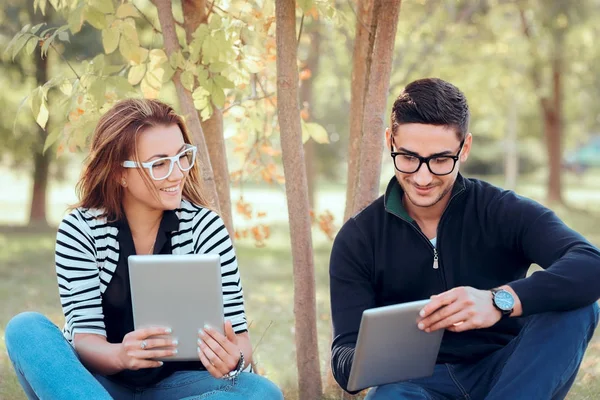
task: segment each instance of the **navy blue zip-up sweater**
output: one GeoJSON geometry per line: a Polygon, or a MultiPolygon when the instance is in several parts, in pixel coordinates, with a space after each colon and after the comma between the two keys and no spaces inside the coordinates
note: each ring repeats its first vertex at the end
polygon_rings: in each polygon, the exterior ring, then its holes
{"type": "MultiPolygon", "coordinates": [[[[345,223],[335,239],[330,260],[331,305],[334,335],[331,358],[333,375],[342,388],[346,390],[362,313],[369,308],[425,299],[458,286],[469,286],[480,289],[489,289],[508,284],[515,290],[522,304],[524,316],[543,312],[567,310],[591,304],[600,297],[600,251],[579,234],[566,226],[553,212],[534,201],[479,180],[464,178],[459,174],[452,190],[450,200],[438,224],[436,249],[402,206],[402,190],[395,177],[390,181],[385,194],[345,223]],[[533,262],[545,269],[525,278],[528,269],[533,262]],[[438,256],[438,269],[433,268],[435,251],[438,256]]],[[[502,347],[518,334],[524,322],[524,318],[507,318],[488,328],[457,333],[445,331],[437,363],[466,363],[475,361],[502,347]]],[[[403,349],[389,349],[398,352],[403,349]]]]}

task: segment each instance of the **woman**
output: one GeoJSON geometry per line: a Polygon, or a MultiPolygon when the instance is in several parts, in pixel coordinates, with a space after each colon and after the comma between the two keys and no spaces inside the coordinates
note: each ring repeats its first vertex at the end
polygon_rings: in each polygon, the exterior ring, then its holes
{"type": "Polygon", "coordinates": [[[60,298],[66,321],[62,334],[45,316],[30,312],[17,315],[7,325],[5,337],[8,352],[20,382],[30,399],[270,399],[283,399],[281,392],[273,383],[258,375],[243,371],[250,363],[252,352],[243,305],[243,294],[232,243],[220,217],[209,209],[200,189],[200,175],[195,160],[196,152],[182,118],[169,106],[154,100],[127,99],[116,104],[100,120],[94,134],[89,155],[77,187],[80,201],[59,226],[56,244],[56,267],[60,298]],[[151,360],[176,353],[177,341],[155,337],[170,333],[169,327],[134,330],[127,260],[132,254],[186,254],[191,253],[219,253],[221,262],[224,310],[226,317],[223,335],[209,327],[199,333],[198,362],[161,362],[151,360]]]}

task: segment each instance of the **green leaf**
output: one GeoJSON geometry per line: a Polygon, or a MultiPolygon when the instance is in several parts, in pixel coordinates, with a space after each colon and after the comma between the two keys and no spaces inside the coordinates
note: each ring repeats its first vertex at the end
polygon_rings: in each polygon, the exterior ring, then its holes
{"type": "Polygon", "coordinates": [[[165,83],[171,81],[172,78],[175,72],[175,71],[171,66],[169,63],[166,63],[162,65],[162,67],[164,70],[163,78],[162,79],[163,83],[165,83]]]}
{"type": "Polygon", "coordinates": [[[107,27],[107,22],[104,13],[93,7],[86,7],[84,10],[84,19],[91,25],[95,28],[99,30],[103,29],[107,27]]]}
{"type": "Polygon", "coordinates": [[[121,24],[122,36],[130,41],[134,45],[137,47],[140,45],[139,38],[134,19],[127,19],[121,24]]]}
{"type": "Polygon", "coordinates": [[[202,48],[202,56],[203,64],[209,65],[211,62],[215,57],[215,54],[218,54],[218,50],[215,48],[214,41],[214,40],[210,37],[204,41],[202,48]]]}
{"type": "Polygon", "coordinates": [[[220,29],[222,25],[222,21],[220,16],[216,13],[213,13],[211,16],[209,23],[209,26],[210,30],[216,30],[220,29]]]}
{"type": "Polygon", "coordinates": [[[119,6],[116,13],[117,18],[126,19],[124,18],[131,17],[139,17],[139,14],[137,10],[133,4],[129,3],[124,3],[119,6]]]}
{"type": "Polygon", "coordinates": [[[128,80],[121,76],[117,76],[109,78],[108,83],[117,90],[118,94],[123,95],[127,95],[127,94],[136,92],[135,88],[131,85],[129,84],[128,80]]]}
{"type": "Polygon", "coordinates": [[[53,41],[53,39],[54,38],[50,37],[45,40],[44,40],[41,50],[42,57],[45,57],[47,54],[48,50],[51,45],[53,41]]]}
{"type": "Polygon", "coordinates": [[[31,55],[35,50],[39,41],[38,40],[36,37],[33,37],[28,40],[26,46],[26,50],[27,54],[31,55]]]}
{"type": "Polygon", "coordinates": [[[58,139],[63,131],[62,125],[61,127],[57,127],[53,130],[51,132],[46,138],[44,145],[43,152],[46,152],[58,139]]]}
{"type": "Polygon", "coordinates": [[[31,101],[30,105],[33,116],[35,117],[39,114],[42,102],[43,92],[41,87],[37,87],[31,94],[30,97],[31,101]]]}
{"type": "Polygon", "coordinates": [[[215,73],[221,73],[224,69],[228,67],[229,65],[228,63],[222,62],[216,61],[218,62],[211,63],[209,66],[209,68],[210,72],[215,73]]]}
{"type": "Polygon", "coordinates": [[[64,31],[58,33],[58,39],[64,42],[69,42],[70,44],[70,40],[68,32],[64,31]]]}
{"type": "Polygon", "coordinates": [[[46,25],[46,23],[44,22],[39,24],[38,24],[33,27],[32,27],[30,32],[35,35],[39,30],[42,27],[46,25]]]}
{"type": "Polygon", "coordinates": [[[190,91],[193,91],[194,87],[194,76],[192,72],[190,71],[184,71],[181,75],[181,82],[184,87],[185,88],[190,91]]]}
{"type": "Polygon", "coordinates": [[[15,58],[18,54],[23,48],[26,44],[28,40],[32,37],[30,34],[23,34],[22,36],[18,38],[14,45],[12,55],[13,62],[15,58]]]}
{"type": "Polygon", "coordinates": [[[92,99],[95,103],[98,108],[105,102],[104,96],[106,88],[106,83],[104,79],[95,79],[88,89],[88,93],[92,99]]]}
{"type": "Polygon", "coordinates": [[[301,8],[304,13],[308,12],[314,5],[314,0],[298,0],[297,3],[297,5],[301,8]]]}
{"type": "Polygon", "coordinates": [[[196,73],[199,85],[204,87],[209,77],[209,72],[203,67],[205,66],[200,66],[196,69],[196,73]]]}
{"type": "Polygon", "coordinates": [[[107,55],[113,52],[117,49],[119,44],[120,34],[118,30],[114,29],[107,28],[102,30],[102,41],[104,49],[107,55]]]}
{"type": "Polygon", "coordinates": [[[113,1],[111,0],[89,0],[89,4],[101,12],[105,14],[114,13],[114,8],[113,1]]]}
{"type": "Polygon", "coordinates": [[[68,17],[68,24],[69,28],[73,34],[78,33],[81,29],[83,22],[83,3],[78,6],[78,7],[71,11],[68,17]]]}
{"type": "Polygon", "coordinates": [[[182,54],[180,50],[179,51],[172,53],[169,57],[169,62],[172,68],[176,69],[177,68],[183,69],[185,64],[185,59],[182,54]]]}
{"type": "Polygon", "coordinates": [[[144,76],[146,72],[146,64],[139,64],[141,65],[136,65],[132,66],[129,70],[128,77],[127,81],[128,79],[129,84],[134,85],[136,85],[140,83],[144,76]]]}
{"type": "Polygon", "coordinates": [[[220,87],[220,88],[225,89],[229,88],[230,89],[235,87],[234,83],[225,77],[221,75],[217,75],[213,77],[214,83],[220,87]]]}
{"type": "Polygon", "coordinates": [[[217,107],[222,108],[224,104],[226,99],[225,94],[222,88],[217,85],[213,85],[213,89],[211,93],[211,98],[213,102],[217,107]]]}
{"type": "Polygon", "coordinates": [[[307,131],[310,137],[318,143],[322,144],[326,144],[330,143],[328,134],[324,127],[319,124],[312,122],[308,123],[304,123],[303,130],[307,131]]]}
{"type": "Polygon", "coordinates": [[[142,61],[142,55],[139,47],[134,45],[129,41],[122,37],[119,43],[119,49],[121,53],[128,61],[132,61],[136,64],[140,64],[142,61]]]}

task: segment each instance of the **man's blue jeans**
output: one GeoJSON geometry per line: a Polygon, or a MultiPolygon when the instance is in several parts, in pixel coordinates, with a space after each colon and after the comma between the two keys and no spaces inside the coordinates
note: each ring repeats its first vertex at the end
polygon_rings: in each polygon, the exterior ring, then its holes
{"type": "Polygon", "coordinates": [[[365,400],[459,399],[486,400],[537,400],[564,399],[574,381],[585,351],[598,323],[599,313],[598,305],[594,304],[574,311],[545,313],[529,317],[520,334],[502,349],[475,363],[469,364],[440,364],[436,366],[432,376],[398,383],[384,385],[371,389],[365,400]]]}
{"type": "Polygon", "coordinates": [[[243,372],[234,382],[214,378],[207,371],[182,371],[174,374],[155,385],[143,388],[130,387],[115,383],[108,378],[90,373],[80,361],[75,351],[55,325],[40,313],[27,312],[15,316],[6,327],[5,338],[7,350],[21,384],[29,399],[50,399],[73,400],[89,399],[100,400],[164,400],[175,399],[198,400],[202,399],[223,400],[282,400],[283,396],[279,388],[267,379],[256,374],[243,372]]]}

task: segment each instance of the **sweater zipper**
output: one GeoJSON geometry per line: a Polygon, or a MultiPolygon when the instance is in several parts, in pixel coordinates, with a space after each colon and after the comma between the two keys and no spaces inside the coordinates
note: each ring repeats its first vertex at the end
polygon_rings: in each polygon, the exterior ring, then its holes
{"type": "MultiPolygon", "coordinates": [[[[450,199],[443,212],[438,225],[436,246],[434,246],[421,230],[416,227],[410,222],[405,219],[392,211],[389,212],[407,223],[428,243],[431,248],[433,252],[433,262],[432,267],[436,270],[440,270],[440,257],[437,249],[437,245],[439,245],[440,240],[440,236],[439,234],[445,214],[453,200],[466,189],[462,188],[454,194],[450,199]]],[[[447,288],[446,280],[442,271],[440,271],[442,274],[442,281],[445,288],[447,288]]]]}

